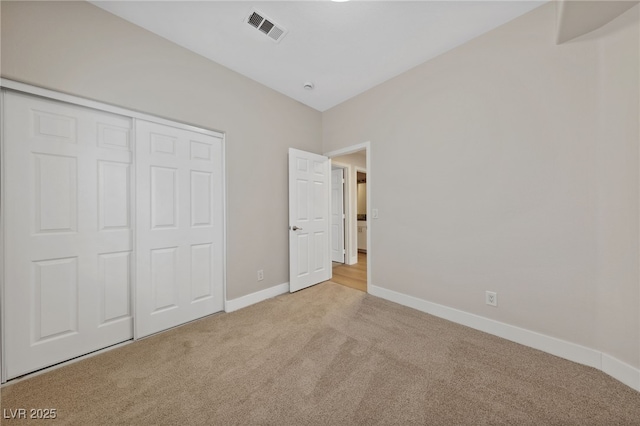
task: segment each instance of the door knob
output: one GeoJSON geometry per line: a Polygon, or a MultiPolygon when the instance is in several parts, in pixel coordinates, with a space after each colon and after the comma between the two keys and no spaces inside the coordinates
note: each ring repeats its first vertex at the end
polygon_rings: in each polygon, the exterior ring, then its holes
{"type": "Polygon", "coordinates": [[[304,229],[296,226],[292,226],[292,227],[289,228],[294,231],[300,230],[304,229]]]}

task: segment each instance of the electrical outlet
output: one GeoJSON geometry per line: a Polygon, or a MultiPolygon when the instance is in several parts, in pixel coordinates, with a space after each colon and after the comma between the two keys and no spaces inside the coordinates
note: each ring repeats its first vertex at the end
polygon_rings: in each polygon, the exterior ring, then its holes
{"type": "Polygon", "coordinates": [[[498,303],[497,294],[496,292],[488,291],[486,291],[485,298],[485,300],[486,304],[492,306],[497,307],[498,303]]]}
{"type": "Polygon", "coordinates": [[[372,215],[374,219],[378,219],[379,217],[379,213],[377,208],[373,208],[375,209],[372,209],[372,215]]]}
{"type": "Polygon", "coordinates": [[[257,271],[257,279],[258,281],[262,281],[264,278],[264,271],[261,269],[257,271]]]}

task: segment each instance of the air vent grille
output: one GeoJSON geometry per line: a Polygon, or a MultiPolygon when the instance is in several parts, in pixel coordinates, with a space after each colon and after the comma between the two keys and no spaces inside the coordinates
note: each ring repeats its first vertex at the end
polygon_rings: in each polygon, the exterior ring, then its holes
{"type": "Polygon", "coordinates": [[[250,16],[247,22],[256,28],[258,28],[260,24],[263,20],[264,18],[257,13],[258,12],[253,12],[250,16]]]}
{"type": "Polygon", "coordinates": [[[269,21],[265,19],[259,29],[266,34],[268,34],[274,26],[274,24],[269,21]]]}
{"type": "Polygon", "coordinates": [[[250,12],[245,21],[250,25],[269,37],[276,42],[279,42],[286,35],[287,31],[284,27],[276,23],[272,19],[268,18],[262,13],[254,9],[250,12]]]}
{"type": "Polygon", "coordinates": [[[284,30],[278,27],[274,27],[268,34],[268,36],[277,41],[279,40],[284,33],[284,30]]]}

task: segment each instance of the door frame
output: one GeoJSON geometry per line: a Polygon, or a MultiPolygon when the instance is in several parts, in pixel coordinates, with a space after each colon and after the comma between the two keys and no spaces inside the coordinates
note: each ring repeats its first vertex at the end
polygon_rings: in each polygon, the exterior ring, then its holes
{"type": "Polygon", "coordinates": [[[5,208],[5,168],[4,164],[5,160],[4,149],[4,131],[5,91],[0,89],[0,272],[0,363],[0,383],[5,383],[7,375],[4,361],[5,357],[5,327],[4,310],[3,308],[5,299],[4,284],[4,272],[5,240],[4,236],[5,208]]]}
{"type": "MultiPolygon", "coordinates": [[[[330,158],[351,154],[360,151],[365,150],[366,156],[367,186],[367,219],[371,218],[367,224],[367,292],[370,293],[370,290],[373,285],[372,266],[373,253],[374,251],[371,237],[374,219],[372,213],[373,176],[372,157],[372,149],[370,140],[362,143],[357,144],[324,153],[324,155],[330,158]]],[[[328,255],[330,255],[330,247],[328,255]]]]}
{"type": "Polygon", "coordinates": [[[350,198],[350,188],[349,190],[350,181],[351,165],[341,163],[332,161],[331,163],[332,171],[334,168],[343,170],[343,212],[345,216],[343,227],[343,232],[345,256],[345,265],[349,265],[354,264],[351,262],[350,249],[350,236],[351,228],[349,218],[351,213],[350,198]]]}
{"type": "MultiPolygon", "coordinates": [[[[4,112],[4,91],[10,91],[32,95],[52,100],[128,117],[132,119],[132,126],[139,119],[205,134],[221,137],[222,141],[222,199],[224,204],[222,217],[223,225],[222,241],[223,251],[222,256],[223,298],[223,313],[227,308],[227,211],[228,207],[226,157],[226,133],[219,130],[174,120],[140,112],[102,102],[60,92],[0,77],[0,111],[4,112]]],[[[4,270],[3,266],[5,249],[4,231],[4,211],[5,207],[4,150],[3,114],[0,114],[0,272],[0,328],[0,383],[5,383],[7,377],[4,364],[5,354],[5,346],[6,324],[3,307],[5,302],[4,270]]],[[[50,367],[30,373],[26,377],[48,371],[127,344],[136,339],[134,339],[65,361],[50,367]]],[[[131,289],[130,287],[132,317],[135,317],[135,275],[135,252],[137,247],[134,231],[132,249],[131,289]]],[[[135,131],[131,132],[133,174],[131,184],[135,185],[135,131]]],[[[135,199],[131,204],[133,225],[135,228],[135,199]]],[[[135,186],[131,193],[135,197],[135,186]]]]}

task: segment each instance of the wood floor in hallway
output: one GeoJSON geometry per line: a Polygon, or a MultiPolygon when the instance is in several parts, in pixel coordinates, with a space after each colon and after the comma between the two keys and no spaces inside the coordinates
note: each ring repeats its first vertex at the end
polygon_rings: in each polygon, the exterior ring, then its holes
{"type": "Polygon", "coordinates": [[[331,280],[336,283],[355,289],[365,292],[367,292],[367,253],[358,253],[358,263],[353,265],[349,265],[338,263],[333,263],[333,276],[331,280]]]}

